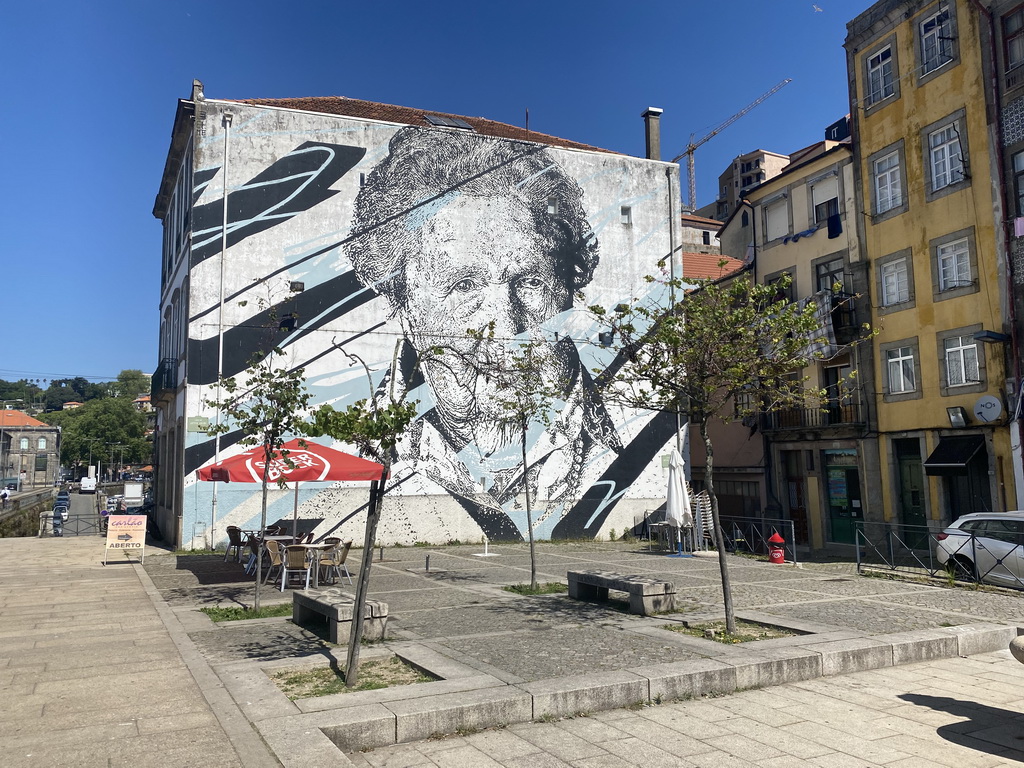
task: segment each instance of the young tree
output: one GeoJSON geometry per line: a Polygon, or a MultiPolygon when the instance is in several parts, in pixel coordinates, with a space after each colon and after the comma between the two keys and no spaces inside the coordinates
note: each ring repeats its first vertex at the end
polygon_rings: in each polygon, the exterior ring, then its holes
{"type": "Polygon", "coordinates": [[[467,329],[467,335],[477,343],[473,356],[464,356],[466,360],[488,386],[491,407],[505,416],[499,428],[502,433],[501,442],[510,443],[518,439],[522,458],[521,478],[524,498],[530,557],[530,587],[534,592],[538,589],[534,530],[531,468],[528,458],[531,429],[543,430],[551,426],[553,411],[564,396],[564,381],[554,381],[544,373],[554,367],[550,363],[555,347],[538,328],[531,335],[499,340],[495,335],[495,325],[493,321],[483,330],[467,329]]]}
{"type": "Polygon", "coordinates": [[[687,415],[700,434],[706,450],[705,486],[711,500],[715,542],[719,557],[727,631],[736,631],[728,566],[714,483],[714,448],[707,428],[711,418],[726,421],[806,404],[820,405],[825,392],[811,388],[802,370],[813,361],[825,356],[828,347],[815,302],[790,302],[783,297],[789,278],[769,285],[752,283],[747,275],[731,279],[717,280],[664,281],[650,276],[646,278],[667,300],[635,300],[612,309],[590,308],[615,333],[623,366],[603,380],[607,397],[636,408],[649,408],[687,415]]]}
{"type": "MultiPolygon", "coordinates": [[[[238,429],[245,435],[240,442],[244,445],[262,446],[264,458],[261,482],[262,496],[260,530],[266,529],[269,477],[272,461],[279,458],[291,467],[287,452],[280,449],[288,436],[305,432],[308,425],[301,416],[308,408],[311,395],[305,390],[304,368],[275,367],[275,358],[284,354],[280,348],[274,347],[268,355],[255,357],[245,373],[244,383],[240,383],[235,377],[225,377],[220,382],[223,398],[219,400],[206,400],[205,405],[219,409],[224,417],[219,424],[211,426],[206,432],[211,435],[223,434],[238,429]]],[[[260,605],[262,551],[258,550],[255,583],[254,608],[258,612],[260,605]]],[[[283,488],[286,484],[283,474],[277,482],[283,488]]]]}
{"type": "Polygon", "coordinates": [[[346,687],[354,686],[358,678],[359,655],[363,631],[363,622],[374,544],[394,451],[402,435],[417,415],[416,402],[406,402],[406,391],[403,386],[400,396],[395,393],[398,349],[397,345],[386,393],[378,391],[375,396],[369,368],[361,359],[338,346],[339,351],[364,367],[370,387],[371,397],[357,401],[340,412],[328,404],[317,409],[303,429],[308,436],[327,435],[355,447],[364,455],[381,464],[383,468],[380,480],[373,483],[368,504],[362,563],[357,586],[346,664],[346,687]]]}

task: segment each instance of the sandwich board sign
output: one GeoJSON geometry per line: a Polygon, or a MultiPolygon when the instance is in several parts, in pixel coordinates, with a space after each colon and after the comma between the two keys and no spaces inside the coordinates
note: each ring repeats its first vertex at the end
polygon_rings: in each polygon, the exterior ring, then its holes
{"type": "Polygon", "coordinates": [[[144,562],[146,526],[147,515],[107,515],[107,535],[104,556],[104,564],[106,564],[107,555],[111,550],[124,552],[126,557],[134,553],[140,555],[140,561],[144,562]]]}

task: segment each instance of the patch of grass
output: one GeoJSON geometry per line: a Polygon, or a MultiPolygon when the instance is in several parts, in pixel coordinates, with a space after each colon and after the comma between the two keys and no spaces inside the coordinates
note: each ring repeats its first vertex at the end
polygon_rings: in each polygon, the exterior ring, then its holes
{"type": "Polygon", "coordinates": [[[214,622],[233,621],[250,619],[292,616],[292,602],[260,607],[259,611],[243,607],[206,607],[199,609],[208,615],[214,622]]]}
{"type": "Polygon", "coordinates": [[[503,586],[503,590],[522,595],[542,595],[564,593],[568,591],[567,585],[557,582],[548,582],[544,583],[539,583],[537,589],[532,589],[530,584],[523,583],[503,586]]]}
{"type": "Polygon", "coordinates": [[[359,674],[357,684],[351,688],[345,687],[344,670],[330,667],[321,667],[299,670],[284,670],[270,674],[270,678],[290,700],[336,694],[380,689],[433,681],[438,679],[406,663],[396,656],[386,658],[366,660],[359,665],[359,674]]]}
{"type": "Polygon", "coordinates": [[[795,636],[801,634],[795,631],[780,627],[741,620],[736,620],[736,632],[731,634],[725,631],[725,624],[724,620],[691,625],[681,624],[666,625],[662,628],[688,635],[712,640],[725,644],[732,644],[795,636]]]}

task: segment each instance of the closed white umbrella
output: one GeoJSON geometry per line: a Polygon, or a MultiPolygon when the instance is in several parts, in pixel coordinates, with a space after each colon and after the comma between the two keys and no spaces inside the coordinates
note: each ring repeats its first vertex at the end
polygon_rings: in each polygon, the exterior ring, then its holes
{"type": "MultiPolygon", "coordinates": [[[[677,449],[674,447],[670,456],[668,486],[666,505],[666,520],[673,528],[692,528],[694,524],[694,518],[685,482],[685,461],[677,449]]],[[[682,443],[686,440],[689,424],[683,426],[682,443]]]]}

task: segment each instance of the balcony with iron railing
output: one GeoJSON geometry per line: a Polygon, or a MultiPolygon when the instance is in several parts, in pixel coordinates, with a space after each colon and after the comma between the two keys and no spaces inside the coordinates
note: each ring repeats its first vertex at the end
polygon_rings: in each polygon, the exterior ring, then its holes
{"type": "Polygon", "coordinates": [[[763,414],[762,419],[762,429],[767,432],[793,430],[828,429],[862,426],[865,422],[860,402],[844,400],[841,402],[829,403],[817,408],[794,408],[775,411],[763,414]]]}
{"type": "Polygon", "coordinates": [[[154,404],[162,399],[172,399],[177,389],[178,381],[178,360],[174,358],[164,358],[160,362],[152,377],[151,384],[151,400],[154,404]]]}

